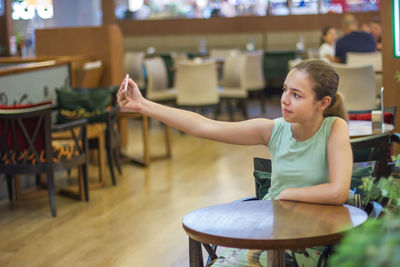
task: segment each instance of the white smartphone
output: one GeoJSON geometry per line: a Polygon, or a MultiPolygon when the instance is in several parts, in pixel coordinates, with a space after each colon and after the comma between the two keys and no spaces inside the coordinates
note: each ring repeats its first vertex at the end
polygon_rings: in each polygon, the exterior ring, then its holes
{"type": "Polygon", "coordinates": [[[125,81],[124,89],[124,93],[126,94],[129,92],[127,90],[128,88],[129,74],[126,74],[125,78],[124,82],[125,81]]]}

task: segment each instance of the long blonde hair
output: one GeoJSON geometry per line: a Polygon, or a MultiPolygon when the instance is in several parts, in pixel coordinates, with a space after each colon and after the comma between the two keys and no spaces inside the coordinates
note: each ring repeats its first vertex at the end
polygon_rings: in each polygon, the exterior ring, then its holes
{"type": "Polygon", "coordinates": [[[313,91],[315,92],[316,100],[322,100],[325,96],[329,96],[331,98],[331,102],[329,106],[325,109],[323,113],[324,117],[335,116],[340,117],[347,121],[348,121],[347,111],[344,105],[343,98],[341,94],[337,92],[338,85],[339,81],[339,76],[332,66],[326,62],[322,60],[316,59],[308,59],[300,62],[292,68],[295,69],[305,71],[308,75],[313,85],[313,91]]]}

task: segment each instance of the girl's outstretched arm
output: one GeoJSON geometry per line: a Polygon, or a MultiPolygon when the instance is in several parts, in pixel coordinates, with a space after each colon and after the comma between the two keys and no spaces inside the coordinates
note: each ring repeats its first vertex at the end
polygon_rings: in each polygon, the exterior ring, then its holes
{"type": "Polygon", "coordinates": [[[209,139],[233,144],[248,145],[267,144],[271,135],[273,126],[273,121],[268,119],[254,119],[238,122],[224,122],[209,119],[196,113],[159,104],[148,100],[143,97],[134,81],[129,78],[128,91],[124,92],[125,83],[125,79],[122,83],[118,93],[118,102],[121,108],[140,113],[144,115],[157,119],[175,128],[197,137],[209,139]]]}

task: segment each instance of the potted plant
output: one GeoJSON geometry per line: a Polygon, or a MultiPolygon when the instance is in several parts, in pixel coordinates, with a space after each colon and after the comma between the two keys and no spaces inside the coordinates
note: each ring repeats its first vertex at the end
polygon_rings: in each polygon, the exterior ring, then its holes
{"type": "MultiPolygon", "coordinates": [[[[373,178],[369,177],[362,178],[363,183],[361,189],[367,192],[367,199],[374,200],[385,204],[380,217],[376,219],[370,219],[361,226],[351,231],[344,237],[339,245],[335,247],[335,252],[329,258],[329,266],[335,266],[356,267],[361,266],[365,267],[388,266],[400,266],[400,181],[396,181],[396,178],[390,177],[380,179],[375,183],[373,178]]],[[[400,155],[394,158],[397,167],[399,167],[400,155]]]]}

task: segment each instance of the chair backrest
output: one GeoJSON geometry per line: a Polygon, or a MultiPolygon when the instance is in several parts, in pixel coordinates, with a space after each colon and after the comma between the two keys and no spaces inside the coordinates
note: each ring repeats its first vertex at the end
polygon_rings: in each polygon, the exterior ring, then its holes
{"type": "Polygon", "coordinates": [[[351,143],[353,154],[353,162],[359,162],[376,161],[375,169],[373,175],[377,178],[384,177],[389,175],[388,160],[389,155],[390,157],[390,135],[387,133],[383,133],[381,134],[359,138],[351,139],[351,143]]]}
{"type": "Polygon", "coordinates": [[[124,56],[125,71],[129,74],[132,79],[138,84],[139,88],[140,88],[144,87],[145,83],[145,79],[143,73],[143,66],[144,62],[145,54],[144,52],[126,52],[124,56]]]}
{"type": "Polygon", "coordinates": [[[229,56],[225,59],[225,62],[223,68],[223,86],[225,87],[238,88],[244,88],[244,90],[246,90],[245,83],[245,75],[246,75],[245,71],[246,63],[247,59],[246,56],[239,54],[241,55],[237,55],[229,56]]]}
{"type": "Polygon", "coordinates": [[[85,87],[89,88],[98,87],[100,83],[102,77],[103,71],[104,68],[101,60],[98,60],[94,61],[86,62],[81,68],[76,71],[75,85],[81,87],[85,87]]]}
{"type": "Polygon", "coordinates": [[[147,97],[151,97],[152,92],[167,90],[168,88],[168,75],[165,64],[162,58],[160,57],[155,57],[153,58],[145,59],[145,67],[147,74],[148,84],[147,82],[146,95],[147,97]]]}
{"type": "Polygon", "coordinates": [[[264,62],[263,60],[264,73],[265,77],[269,79],[278,79],[283,81],[285,78],[288,72],[288,62],[291,60],[295,59],[297,56],[296,51],[264,51],[264,62]]]}
{"type": "Polygon", "coordinates": [[[51,141],[51,116],[52,106],[48,104],[39,106],[14,109],[0,109],[0,172],[4,172],[8,165],[26,166],[29,170],[33,165],[40,166],[42,163],[51,161],[52,156],[51,141]]]}
{"type": "Polygon", "coordinates": [[[350,66],[342,64],[332,64],[339,76],[338,92],[342,93],[344,100],[345,106],[347,110],[356,110],[375,109],[377,108],[376,85],[375,74],[373,69],[371,65],[363,66],[350,66]]]}
{"type": "Polygon", "coordinates": [[[363,53],[351,52],[347,52],[346,55],[346,61],[348,65],[372,65],[375,72],[376,71],[382,71],[382,53],[378,51],[377,52],[363,53]]]}
{"type": "Polygon", "coordinates": [[[195,106],[214,105],[219,102],[218,86],[217,69],[214,61],[209,61],[195,62],[178,62],[176,78],[177,98],[177,104],[181,106],[195,106]]]}
{"type": "Polygon", "coordinates": [[[260,158],[253,158],[253,160],[254,170],[253,175],[255,179],[255,185],[256,195],[257,199],[262,199],[268,191],[269,188],[271,184],[271,180],[272,164],[270,159],[260,158]]]}
{"type": "Polygon", "coordinates": [[[263,51],[257,51],[255,52],[247,53],[244,55],[248,58],[246,59],[245,76],[245,87],[248,89],[261,89],[265,87],[265,79],[263,69],[263,55],[264,57],[263,51]]]}

